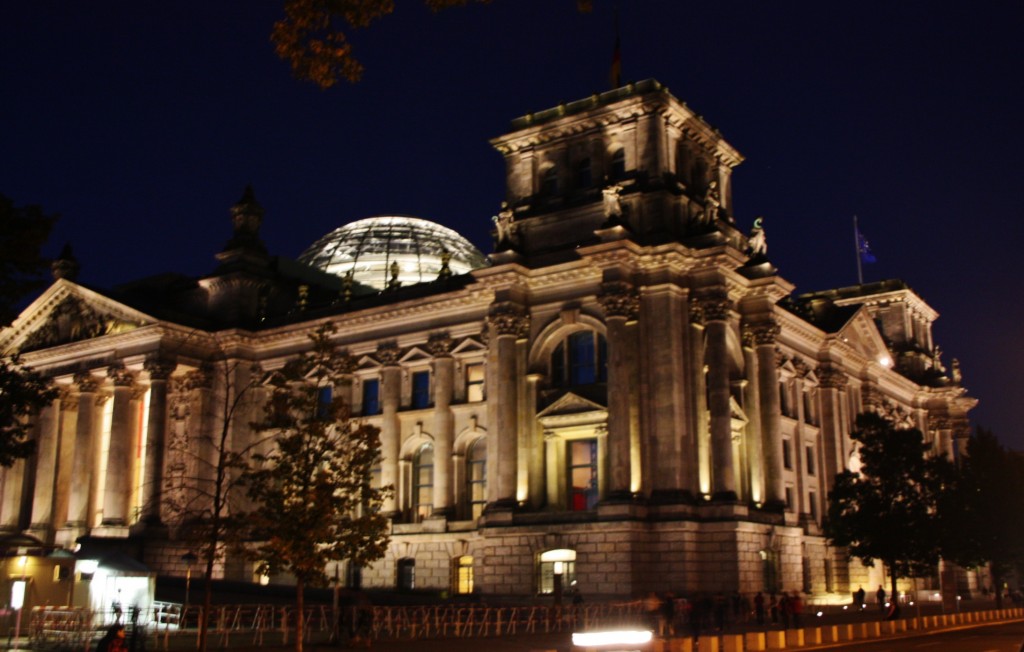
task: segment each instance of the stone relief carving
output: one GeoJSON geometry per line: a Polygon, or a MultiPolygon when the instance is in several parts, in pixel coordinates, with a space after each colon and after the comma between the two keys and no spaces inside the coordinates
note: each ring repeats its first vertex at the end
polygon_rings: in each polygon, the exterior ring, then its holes
{"type": "Polygon", "coordinates": [[[601,292],[597,297],[605,312],[608,317],[618,316],[633,320],[637,317],[639,306],[639,297],[631,284],[623,282],[604,283],[601,292]]]}
{"type": "Polygon", "coordinates": [[[104,335],[125,332],[141,326],[141,323],[126,321],[107,315],[102,315],[94,310],[78,297],[68,296],[51,311],[43,325],[29,335],[22,347],[22,351],[29,351],[74,342],[86,340],[104,335]]]}
{"type": "Polygon", "coordinates": [[[519,338],[526,338],[529,333],[529,315],[521,308],[510,303],[503,303],[494,306],[487,318],[488,330],[493,329],[495,335],[500,336],[510,335],[519,338]]]}

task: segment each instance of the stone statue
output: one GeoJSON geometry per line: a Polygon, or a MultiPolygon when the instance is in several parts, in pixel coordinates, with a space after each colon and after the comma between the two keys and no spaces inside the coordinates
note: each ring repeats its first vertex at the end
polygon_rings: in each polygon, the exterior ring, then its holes
{"type": "Polygon", "coordinates": [[[951,363],[951,379],[954,383],[959,384],[962,382],[962,374],[959,361],[958,359],[954,358],[951,363]]]}
{"type": "Polygon", "coordinates": [[[609,220],[616,218],[621,218],[623,214],[623,208],[621,202],[620,194],[623,189],[621,185],[613,183],[602,190],[603,202],[603,209],[605,218],[609,220]]]}
{"type": "Polygon", "coordinates": [[[514,234],[514,214],[507,202],[502,202],[501,209],[498,214],[492,217],[497,232],[495,246],[497,250],[503,250],[511,247],[514,234]]]}
{"type": "Polygon", "coordinates": [[[718,188],[718,182],[713,180],[709,184],[705,193],[704,200],[704,209],[701,221],[706,224],[713,224],[718,218],[721,208],[721,200],[718,188]]]}
{"type": "Polygon", "coordinates": [[[397,290],[401,285],[399,278],[400,267],[397,261],[393,261],[391,264],[389,269],[390,273],[390,279],[387,283],[386,288],[388,290],[397,290]]]}
{"type": "Polygon", "coordinates": [[[765,256],[767,253],[767,245],[765,231],[763,227],[763,217],[757,217],[754,222],[753,227],[748,238],[749,252],[750,256],[765,256]]]}

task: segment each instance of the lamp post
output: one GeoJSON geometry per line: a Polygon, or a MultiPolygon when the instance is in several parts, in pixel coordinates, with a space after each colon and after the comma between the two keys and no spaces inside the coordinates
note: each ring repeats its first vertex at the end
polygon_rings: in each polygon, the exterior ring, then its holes
{"type": "Polygon", "coordinates": [[[192,552],[188,552],[182,556],[180,560],[186,564],[186,582],[184,602],[184,607],[187,611],[189,604],[189,600],[191,576],[191,571],[192,565],[198,561],[198,557],[192,552]]]}

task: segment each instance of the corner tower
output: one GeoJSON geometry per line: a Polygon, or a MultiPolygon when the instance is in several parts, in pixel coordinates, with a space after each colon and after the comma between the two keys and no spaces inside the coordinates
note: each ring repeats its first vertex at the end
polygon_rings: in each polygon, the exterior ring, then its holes
{"type": "Polygon", "coordinates": [[[512,132],[490,141],[506,160],[506,205],[497,218],[497,251],[512,250],[528,257],[576,248],[592,232],[619,225],[634,239],[649,244],[718,231],[732,232],[731,170],[744,159],[717,131],[652,78],[512,120],[512,132]]]}

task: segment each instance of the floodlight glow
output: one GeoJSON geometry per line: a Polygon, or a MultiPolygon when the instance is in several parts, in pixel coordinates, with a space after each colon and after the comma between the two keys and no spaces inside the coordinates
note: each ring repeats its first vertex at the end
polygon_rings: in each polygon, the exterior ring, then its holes
{"type": "Polygon", "coordinates": [[[574,632],[572,636],[573,645],[580,647],[593,647],[611,645],[642,645],[648,643],[652,640],[652,632],[648,630],[616,630],[601,632],[574,632]]]}
{"type": "Polygon", "coordinates": [[[890,368],[893,366],[893,362],[892,358],[887,355],[880,355],[878,358],[878,362],[882,367],[886,368],[890,368]]]}
{"type": "Polygon", "coordinates": [[[78,560],[77,564],[78,572],[86,574],[95,574],[98,568],[98,560],[88,559],[78,560]]]}

